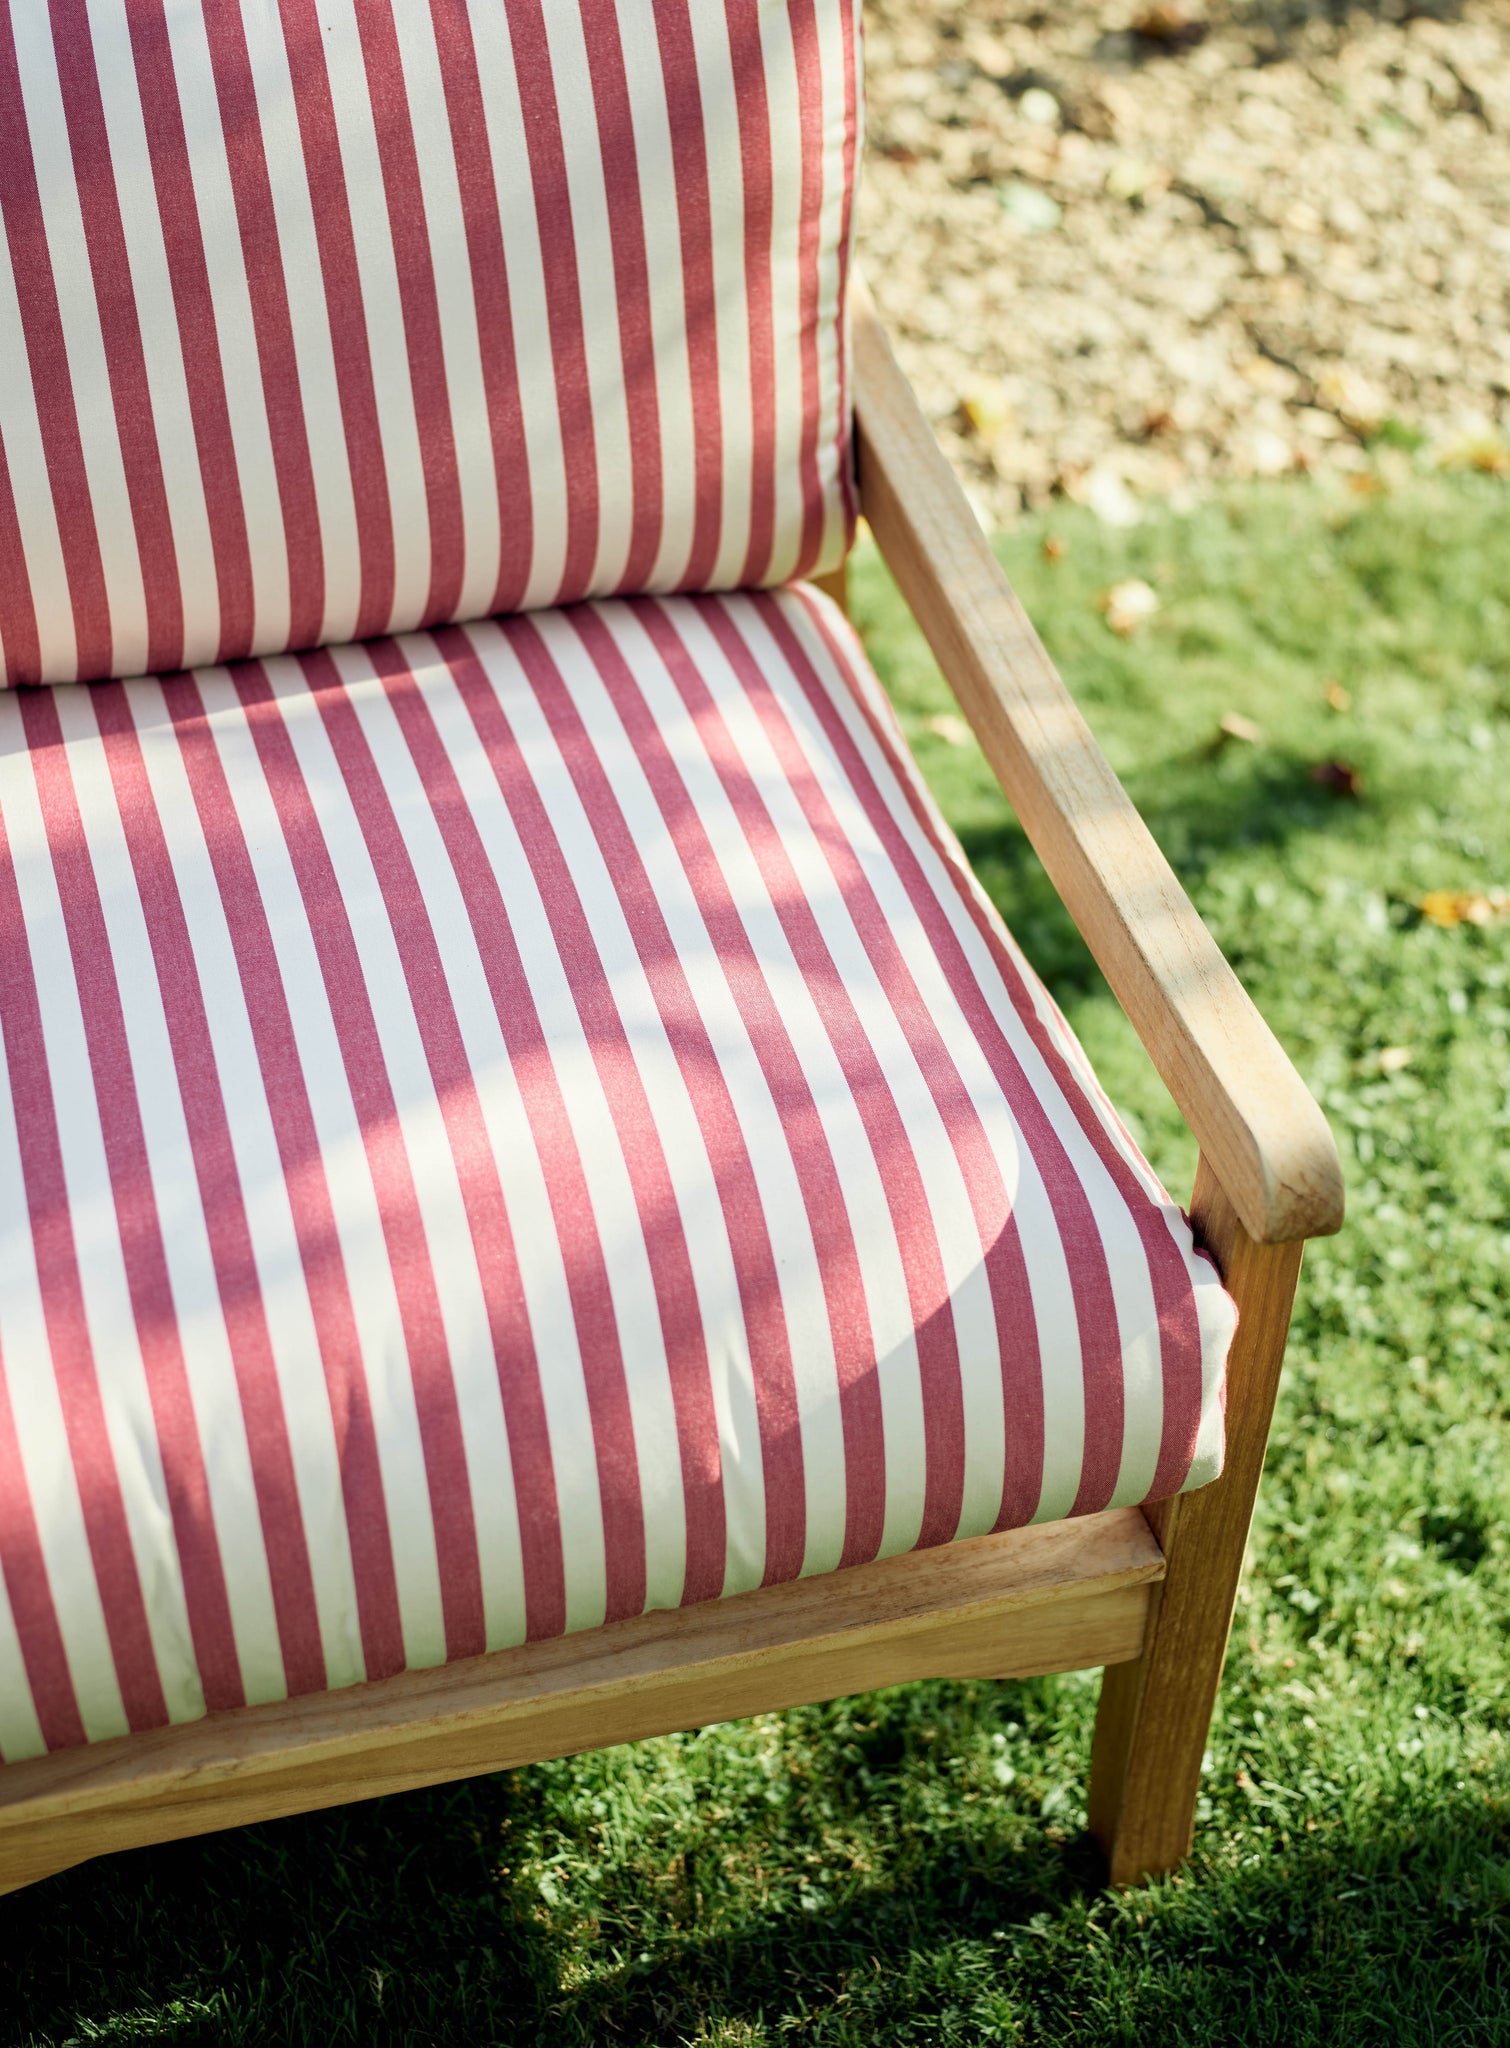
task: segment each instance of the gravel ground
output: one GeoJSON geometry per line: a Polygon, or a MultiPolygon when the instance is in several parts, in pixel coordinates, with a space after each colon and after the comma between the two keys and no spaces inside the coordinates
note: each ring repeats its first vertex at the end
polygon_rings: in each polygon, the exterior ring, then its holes
{"type": "Polygon", "coordinates": [[[869,154],[860,215],[862,262],[909,372],[983,510],[1000,522],[1063,491],[1115,522],[1135,519],[1140,496],[1188,496],[1212,480],[1334,469],[1368,475],[1413,461],[1510,473],[1510,5],[1503,0],[1345,6],[1314,0],[868,0],[869,154]]]}

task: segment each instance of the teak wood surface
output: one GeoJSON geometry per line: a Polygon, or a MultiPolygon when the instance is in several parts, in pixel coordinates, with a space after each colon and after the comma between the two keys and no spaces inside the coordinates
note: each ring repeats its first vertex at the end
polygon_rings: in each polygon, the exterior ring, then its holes
{"type": "Polygon", "coordinates": [[[1226,1459],[1222,1476],[1207,1488],[1148,1507],[1146,1513],[1167,1555],[1167,1572],[1153,1599],[1146,1645],[1138,1659],[1106,1671],[1092,1755],[1089,1824],[1105,1849],[1112,1881],[1119,1884],[1176,1867],[1190,1851],[1201,1764],[1219,1683],[1270,1426],[1303,1247],[1298,1242],[1266,1247],[1250,1239],[1227,1196],[1203,1159],[1192,1200],[1192,1219],[1239,1305],[1240,1323],[1228,1362],[1226,1459]]]}
{"type": "MultiPolygon", "coordinates": [[[[862,511],[1026,831],[1202,1148],[1191,1218],[1238,1302],[1241,1320],[1228,1378],[1226,1471],[1215,1484],[1181,1500],[983,1538],[342,1691],[280,1702],[0,1767],[0,1891],[14,1889],[94,1856],[921,1677],[1015,1677],[1105,1664],[1089,1809],[1116,1883],[1172,1869],[1188,1851],[1198,1781],[1281,1364],[1303,1238],[1339,1228],[1343,1201],[1336,1151],[1320,1112],[1216,947],[1095,743],[1011,590],[896,363],[864,292],[856,292],[854,384],[862,511]]],[[[827,586],[843,600],[842,570],[827,586]]]]}
{"type": "Polygon", "coordinates": [[[238,1710],[177,1727],[88,1746],[0,1769],[0,1889],[11,1889],[96,1854],[370,1797],[923,1677],[1014,1677],[1132,1659],[1141,1649],[1150,1589],[1165,1565],[1142,1511],[1134,1508],[944,1546],[695,1607],[654,1613],[576,1635],[330,1693],[238,1710]]]}

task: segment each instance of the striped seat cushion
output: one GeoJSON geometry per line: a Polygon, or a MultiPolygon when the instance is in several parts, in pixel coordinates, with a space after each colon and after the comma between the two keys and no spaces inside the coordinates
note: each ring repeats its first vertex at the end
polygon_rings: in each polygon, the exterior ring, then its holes
{"type": "Polygon", "coordinates": [[[199,0],[0,0],[0,679],[62,681],[151,673],[611,593],[762,586],[836,562],[850,515],[841,321],[858,119],[856,0],[199,0]]]}
{"type": "Polygon", "coordinates": [[[1219,1469],[1222,1370],[1235,1312],[920,788],[856,641],[827,601],[802,588],[776,594],[621,600],[155,680],[0,695],[0,1752],[5,1758],[496,1648],[995,1529],[1175,1492],[1219,1469]]]}

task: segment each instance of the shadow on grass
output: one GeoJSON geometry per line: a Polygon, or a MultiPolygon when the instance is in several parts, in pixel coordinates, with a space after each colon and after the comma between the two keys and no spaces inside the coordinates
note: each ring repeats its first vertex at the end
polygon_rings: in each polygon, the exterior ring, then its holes
{"type": "MultiPolygon", "coordinates": [[[[1235,1853],[1212,1828],[1213,1853],[1177,1881],[1118,1896],[1100,1890],[1095,1845],[1002,1798],[933,1815],[924,1860],[905,1842],[824,1873],[828,1890],[759,1900],[762,1856],[833,1861],[823,1828],[783,1828],[779,1845],[749,1826],[657,1865],[653,1834],[586,1916],[569,1898],[581,1874],[526,1853],[559,1780],[522,1772],[124,1856],[68,1873],[6,1901],[1,2040],[9,2044],[145,2040],[193,2043],[331,2042],[749,2044],[780,2041],[1104,2043],[1164,2037],[1181,2043],[1465,2043],[1491,2040],[1510,1996],[1510,1812],[1470,1786],[1447,1802],[1378,1804],[1360,1827],[1291,1814],[1284,1829],[1248,1831],[1257,1853],[1235,1853]]],[[[882,1696],[875,1762],[915,1769],[897,1711],[882,1696]]],[[[829,1761],[838,1778],[847,1770],[842,1742],[829,1761]]],[[[957,1705],[980,1711],[981,1687],[957,1705]]]]}
{"type": "Polygon", "coordinates": [[[1436,2042],[1479,2042],[1510,2013],[1510,1895],[1490,1865],[1510,1849],[1510,1818],[1466,1797],[1455,1811],[1378,1813],[1364,1833],[1335,1828],[1307,1835],[1235,1872],[1194,1869],[1179,1881],[1115,1899],[1104,1891],[1098,1847],[1085,1835],[997,1861],[962,1848],[937,1860],[927,1896],[877,1880],[820,1917],[788,1912],[706,1940],[688,1932],[661,1958],[605,1976],[558,2007],[565,2040],[661,2041],[668,2020],[691,2030],[699,2014],[716,2013],[731,2033],[796,2012],[813,2017],[812,2039],[1015,2039],[1053,2044],[1170,2039],[1183,2043],[1436,2042]],[[856,1995],[854,1977],[869,1977],[871,1996],[856,1995]],[[844,2005],[853,2007],[853,2033],[844,2027],[844,2005]]]}
{"type": "MultiPolygon", "coordinates": [[[[1363,805],[1317,784],[1305,756],[1266,747],[1247,761],[1215,765],[1204,747],[1164,759],[1124,776],[1125,787],[1160,847],[1187,887],[1195,890],[1206,870],[1236,850],[1280,846],[1293,837],[1325,831],[1349,833],[1363,821],[1363,805]]],[[[1088,993],[1101,980],[1085,942],[1015,819],[1000,825],[963,826],[958,833],[965,855],[1038,972],[1059,996],[1088,993]]]]}

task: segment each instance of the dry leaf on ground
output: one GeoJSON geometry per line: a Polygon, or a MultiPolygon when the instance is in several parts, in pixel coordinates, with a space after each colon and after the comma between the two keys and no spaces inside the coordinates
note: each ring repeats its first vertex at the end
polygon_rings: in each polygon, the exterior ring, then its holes
{"type": "Polygon", "coordinates": [[[1444,469],[1472,469],[1484,474],[1502,477],[1510,475],[1510,440],[1493,428],[1481,427],[1449,438],[1436,446],[1433,453],[1437,465],[1444,469]]]}
{"type": "Polygon", "coordinates": [[[1209,25],[1172,0],[1153,0],[1139,11],[1130,26],[1135,35],[1168,49],[1188,48],[1204,39],[1209,25]]]}
{"type": "Polygon", "coordinates": [[[1262,745],[1265,734],[1255,721],[1240,713],[1229,712],[1221,719],[1217,733],[1211,744],[1211,751],[1218,751],[1230,741],[1246,745],[1262,745]]]}
{"type": "Polygon", "coordinates": [[[1310,769],[1310,779],[1318,785],[1344,797],[1357,798],[1362,794],[1362,777],[1352,764],[1341,760],[1331,760],[1314,764],[1310,769]]]}
{"type": "Polygon", "coordinates": [[[1510,475],[1510,6],[1499,0],[1374,0],[1063,0],[1030,8],[1015,0],[868,0],[871,149],[860,202],[866,273],[924,406],[996,524],[1067,491],[1111,524],[1130,524],[1144,501],[1234,478],[1281,474],[1378,475],[1387,456],[1510,475]],[[1014,414],[1009,432],[982,434],[958,402],[980,383],[996,389],[1014,414]]]}
{"type": "Polygon", "coordinates": [[[1114,585],[1102,595],[1099,603],[1111,631],[1126,637],[1160,610],[1160,600],[1152,587],[1141,579],[1127,579],[1114,585]]]}
{"type": "Polygon", "coordinates": [[[1419,909],[1427,920],[1443,928],[1449,928],[1464,924],[1483,926],[1510,915],[1510,890],[1479,891],[1442,889],[1428,892],[1419,901],[1419,909]]]}

